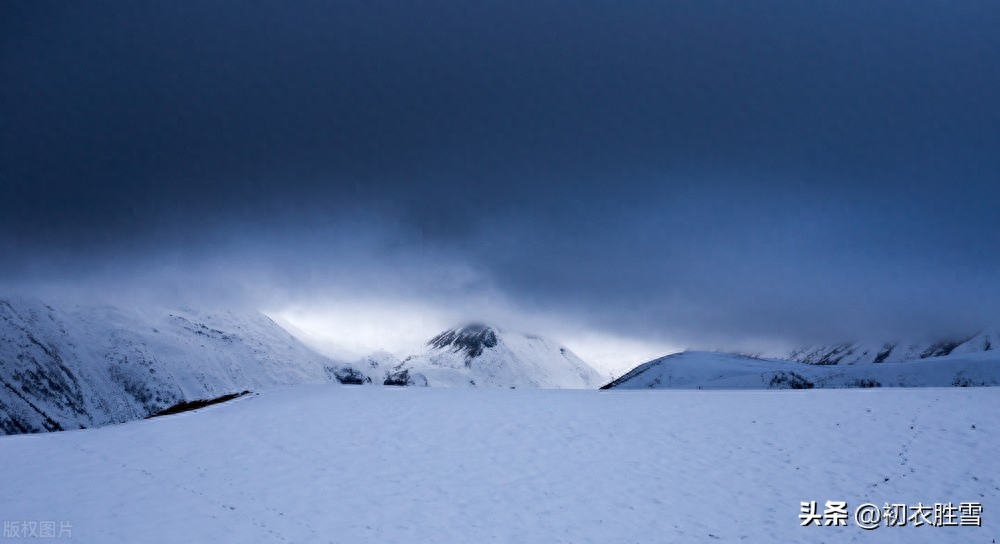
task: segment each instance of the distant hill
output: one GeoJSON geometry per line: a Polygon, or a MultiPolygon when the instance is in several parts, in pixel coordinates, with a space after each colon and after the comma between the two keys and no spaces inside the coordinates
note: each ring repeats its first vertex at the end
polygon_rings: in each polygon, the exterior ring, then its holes
{"type": "Polygon", "coordinates": [[[909,361],[951,355],[961,355],[988,352],[1000,349],[1000,333],[985,331],[970,335],[939,339],[931,342],[904,342],[896,341],[876,343],[844,343],[795,349],[787,355],[788,359],[810,364],[827,365],[859,364],[909,361]]]}
{"type": "Polygon", "coordinates": [[[684,352],[656,359],[641,365],[605,386],[601,389],[791,389],[873,387],[918,387],[991,386],[1000,385],[1000,352],[960,354],[921,359],[916,361],[861,365],[818,365],[789,360],[759,358],[719,352],[684,352]]]}

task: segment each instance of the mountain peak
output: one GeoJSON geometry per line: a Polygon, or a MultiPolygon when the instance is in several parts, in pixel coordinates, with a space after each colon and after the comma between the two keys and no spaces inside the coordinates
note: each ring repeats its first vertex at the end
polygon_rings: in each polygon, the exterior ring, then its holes
{"type": "Polygon", "coordinates": [[[470,359],[477,357],[482,354],[485,349],[496,346],[500,338],[497,330],[487,325],[480,323],[471,323],[466,325],[450,329],[434,337],[428,342],[429,346],[440,349],[450,348],[453,352],[463,352],[470,359]]]}
{"type": "Polygon", "coordinates": [[[504,330],[478,322],[474,322],[444,331],[427,342],[428,348],[425,353],[408,357],[393,368],[391,378],[399,377],[386,384],[413,385],[419,384],[440,387],[539,388],[585,388],[596,387],[601,378],[597,372],[569,350],[559,344],[537,336],[504,330]],[[409,371],[403,380],[402,371],[409,371]]]}

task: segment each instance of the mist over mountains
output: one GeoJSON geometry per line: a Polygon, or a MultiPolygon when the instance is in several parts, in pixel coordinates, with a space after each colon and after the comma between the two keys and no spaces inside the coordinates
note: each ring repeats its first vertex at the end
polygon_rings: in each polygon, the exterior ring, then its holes
{"type": "Polygon", "coordinates": [[[11,434],[77,429],[141,419],[182,402],[213,398],[242,391],[312,383],[494,387],[596,388],[602,380],[596,372],[564,347],[538,337],[510,334],[482,325],[452,329],[429,341],[427,352],[400,360],[385,352],[375,352],[356,361],[336,360],[315,352],[261,313],[153,307],[133,308],[68,304],[54,305],[33,299],[12,297],[0,299],[0,432],[11,434]]]}
{"type": "Polygon", "coordinates": [[[365,386],[413,386],[512,389],[522,388],[577,389],[653,387],[728,388],[914,386],[995,385],[1000,372],[1000,351],[995,350],[998,334],[985,332],[955,339],[921,343],[840,344],[797,349],[784,358],[766,358],[720,353],[685,352],[647,362],[616,379],[601,374],[562,344],[536,335],[516,333],[478,322],[450,328],[430,338],[423,349],[402,358],[380,350],[356,359],[333,358],[319,354],[262,313],[155,307],[127,308],[110,305],[51,304],[34,299],[10,297],[0,300],[0,430],[8,434],[76,429],[140,419],[180,403],[212,398],[245,391],[308,383],[335,383],[365,386]]]}

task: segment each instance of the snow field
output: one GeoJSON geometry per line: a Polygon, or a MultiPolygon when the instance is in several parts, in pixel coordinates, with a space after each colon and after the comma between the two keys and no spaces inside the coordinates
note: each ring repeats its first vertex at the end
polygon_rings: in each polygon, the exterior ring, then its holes
{"type": "Polygon", "coordinates": [[[398,542],[568,542],[989,542],[1000,533],[1000,447],[996,418],[1000,388],[771,391],[625,391],[485,390],[325,386],[279,388],[194,412],[95,429],[0,438],[0,458],[9,469],[0,492],[0,510],[5,521],[54,520],[71,522],[73,542],[333,542],[337,543],[398,542]],[[800,527],[800,501],[844,500],[852,510],[860,503],[978,501],[984,505],[983,527],[886,527],[866,532],[849,521],[848,527],[800,527]]]}

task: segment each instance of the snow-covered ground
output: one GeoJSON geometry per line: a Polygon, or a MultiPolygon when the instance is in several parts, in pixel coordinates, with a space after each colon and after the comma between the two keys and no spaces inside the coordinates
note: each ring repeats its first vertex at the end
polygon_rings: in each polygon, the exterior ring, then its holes
{"type": "Polygon", "coordinates": [[[100,428],[55,433],[0,437],[0,456],[6,468],[0,492],[0,516],[9,523],[48,521],[69,525],[74,542],[337,542],[545,543],[746,542],[991,542],[1000,535],[1000,430],[997,419],[1000,388],[893,389],[782,391],[646,391],[489,390],[309,385],[275,389],[194,412],[100,428]],[[858,504],[981,502],[982,527],[883,527],[866,532],[849,520],[847,527],[800,527],[800,502],[846,501],[851,512],[858,504]]]}

